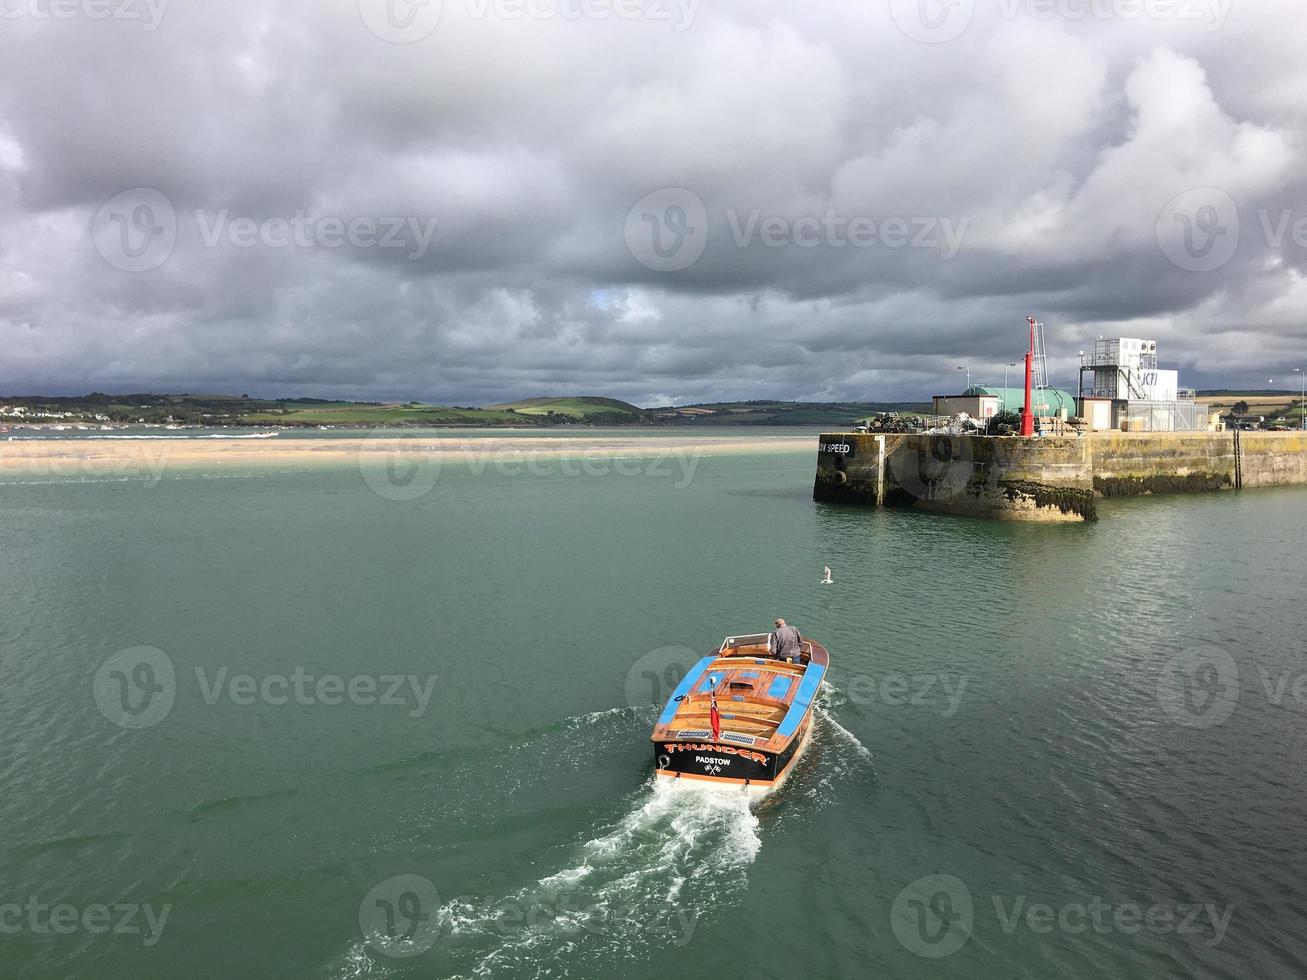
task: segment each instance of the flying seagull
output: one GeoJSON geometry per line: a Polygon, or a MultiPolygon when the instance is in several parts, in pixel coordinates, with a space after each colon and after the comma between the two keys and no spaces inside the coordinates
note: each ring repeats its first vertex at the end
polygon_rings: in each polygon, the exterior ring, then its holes
{"type": "Polygon", "coordinates": [[[819,584],[828,585],[833,584],[832,571],[828,565],[824,565],[824,577],[819,584]]]}

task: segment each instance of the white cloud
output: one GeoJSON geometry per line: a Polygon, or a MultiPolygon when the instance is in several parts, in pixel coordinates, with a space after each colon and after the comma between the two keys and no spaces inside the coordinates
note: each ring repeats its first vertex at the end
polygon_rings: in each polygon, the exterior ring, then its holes
{"type": "Polygon", "coordinates": [[[447,1],[440,26],[422,43],[390,45],[367,30],[354,0],[231,3],[169,5],[157,32],[130,23],[6,21],[0,44],[0,340],[9,352],[0,389],[140,386],[495,401],[545,391],[599,392],[646,402],[662,397],[907,397],[950,386],[957,362],[991,374],[1020,352],[1023,316],[1040,313],[1061,361],[1089,335],[1151,331],[1194,383],[1251,383],[1305,339],[1307,258],[1291,238],[1275,247],[1260,230],[1258,210],[1303,217],[1307,91],[1296,6],[1286,0],[1237,5],[1218,31],[1172,19],[1072,18],[980,5],[974,22],[952,43],[920,44],[899,30],[884,4],[816,5],[736,0],[698,6],[687,31],[656,22],[475,17],[469,4],[447,1]],[[404,249],[205,247],[193,229],[195,211],[261,220],[295,215],[439,219],[430,250],[416,261],[404,249]],[[967,230],[956,259],[927,248],[735,245],[727,216],[750,213],[785,218],[945,219],[967,230]],[[181,232],[173,257],[150,273],[124,274],[100,258],[87,235],[92,214],[116,193],[154,186],[175,203],[181,232]],[[685,186],[703,199],[711,232],[701,260],[679,272],[642,267],[623,239],[628,208],[653,190],[685,186]],[[1193,187],[1219,187],[1237,203],[1243,231],[1233,258],[1209,273],[1179,268],[1158,245],[1158,218],[1170,200],[1193,187]]]}

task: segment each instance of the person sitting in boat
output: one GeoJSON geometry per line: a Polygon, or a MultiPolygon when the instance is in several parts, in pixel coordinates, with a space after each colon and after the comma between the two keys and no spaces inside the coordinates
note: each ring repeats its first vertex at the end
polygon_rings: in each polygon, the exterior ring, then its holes
{"type": "Polygon", "coordinates": [[[775,629],[771,636],[772,653],[775,658],[797,664],[801,662],[801,636],[797,627],[789,626],[783,618],[779,618],[774,623],[775,629]]]}

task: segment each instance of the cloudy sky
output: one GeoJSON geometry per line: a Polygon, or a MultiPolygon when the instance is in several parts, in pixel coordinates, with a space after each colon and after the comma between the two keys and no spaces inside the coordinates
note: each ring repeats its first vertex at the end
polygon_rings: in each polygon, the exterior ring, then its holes
{"type": "Polygon", "coordinates": [[[1078,352],[1100,335],[1153,338],[1184,384],[1297,387],[1293,367],[1307,368],[1307,23],[1296,0],[425,0],[0,0],[0,394],[138,389],[434,400],[467,405],[547,393],[605,394],[647,405],[746,397],[912,399],[961,386],[960,364],[991,384],[1024,352],[1024,318],[1033,312],[1047,324],[1053,380],[1073,385],[1078,352]]]}

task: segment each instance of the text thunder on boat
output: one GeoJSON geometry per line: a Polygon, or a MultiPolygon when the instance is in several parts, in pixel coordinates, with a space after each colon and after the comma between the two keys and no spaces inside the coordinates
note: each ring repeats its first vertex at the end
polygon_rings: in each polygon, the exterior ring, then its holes
{"type": "Polygon", "coordinates": [[[672,694],[652,733],[658,778],[685,780],[705,786],[739,789],[760,797],[776,789],[793,768],[811,740],[813,703],[829,664],[828,652],[820,643],[802,640],[800,664],[775,659],[771,633],[730,637],[690,669],[672,694]]]}

